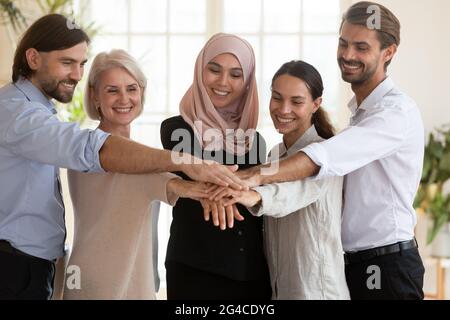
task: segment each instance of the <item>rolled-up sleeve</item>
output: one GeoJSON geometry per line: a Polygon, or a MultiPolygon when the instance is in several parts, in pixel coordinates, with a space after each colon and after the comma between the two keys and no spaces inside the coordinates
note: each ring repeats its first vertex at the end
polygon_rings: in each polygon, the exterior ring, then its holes
{"type": "Polygon", "coordinates": [[[109,134],[99,130],[81,130],[77,123],[63,123],[44,106],[18,100],[10,100],[2,111],[0,119],[0,144],[13,154],[30,160],[83,172],[104,172],[100,163],[99,152],[109,134]]]}
{"type": "Polygon", "coordinates": [[[399,149],[406,136],[406,129],[409,121],[408,114],[404,109],[399,106],[391,105],[385,105],[357,124],[349,127],[330,139],[320,143],[311,144],[301,150],[315,163],[320,167],[319,173],[313,178],[314,180],[332,176],[343,176],[364,166],[374,161],[389,156],[399,149]]]}

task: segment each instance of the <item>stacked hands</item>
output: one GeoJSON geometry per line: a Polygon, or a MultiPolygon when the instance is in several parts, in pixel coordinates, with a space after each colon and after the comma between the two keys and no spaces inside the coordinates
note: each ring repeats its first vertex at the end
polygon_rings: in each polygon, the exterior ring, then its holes
{"type": "Polygon", "coordinates": [[[180,197],[193,199],[199,201],[203,207],[205,221],[210,221],[212,217],[213,224],[223,230],[234,227],[234,220],[241,221],[245,219],[239,212],[236,206],[238,203],[248,207],[252,207],[257,205],[261,202],[261,198],[260,194],[250,188],[259,185],[257,178],[258,167],[237,172],[238,165],[228,166],[221,165],[213,161],[206,160],[197,165],[188,165],[184,171],[187,175],[197,181],[190,181],[179,179],[173,179],[169,181],[168,188],[169,192],[172,192],[180,197]]]}
{"type": "Polygon", "coordinates": [[[241,221],[245,219],[239,212],[236,206],[239,203],[247,207],[253,207],[259,204],[261,200],[260,194],[255,191],[248,188],[238,190],[228,187],[213,185],[209,185],[207,191],[209,195],[208,198],[199,199],[203,207],[205,221],[209,221],[211,217],[214,225],[219,226],[221,230],[225,230],[227,225],[229,228],[233,228],[234,224],[234,220],[241,221]]]}

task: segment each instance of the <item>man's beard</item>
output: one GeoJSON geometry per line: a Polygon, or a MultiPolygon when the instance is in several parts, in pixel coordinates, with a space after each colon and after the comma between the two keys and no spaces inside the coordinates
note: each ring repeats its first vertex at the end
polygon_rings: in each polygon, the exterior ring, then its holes
{"type": "Polygon", "coordinates": [[[41,83],[41,87],[44,92],[47,96],[51,97],[58,101],[62,103],[67,103],[71,102],[77,82],[72,80],[65,80],[60,81],[54,80],[43,80],[41,83]],[[70,92],[70,91],[65,92],[59,87],[61,86],[65,83],[70,85],[74,84],[74,90],[70,92]]]}
{"type": "Polygon", "coordinates": [[[342,58],[339,58],[338,61],[339,66],[341,70],[341,75],[343,80],[353,85],[360,85],[364,83],[371,78],[375,73],[377,69],[376,65],[371,68],[367,69],[366,70],[366,65],[362,63],[359,61],[354,60],[350,61],[346,61],[342,58]],[[363,72],[358,75],[346,75],[343,70],[343,66],[344,62],[351,65],[360,65],[363,72]]]}

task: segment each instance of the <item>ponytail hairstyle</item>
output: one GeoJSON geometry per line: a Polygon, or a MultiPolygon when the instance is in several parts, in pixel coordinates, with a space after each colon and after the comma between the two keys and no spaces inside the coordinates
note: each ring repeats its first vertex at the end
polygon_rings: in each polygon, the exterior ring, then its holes
{"type": "MultiPolygon", "coordinates": [[[[300,79],[304,81],[312,97],[313,101],[322,96],[324,88],[321,76],[317,70],[312,65],[300,60],[293,60],[282,65],[272,78],[272,86],[278,77],[286,74],[300,79]]],[[[335,130],[329,119],[327,112],[326,112],[321,105],[312,116],[312,125],[314,125],[318,135],[324,139],[329,139],[335,135],[335,130]]]]}

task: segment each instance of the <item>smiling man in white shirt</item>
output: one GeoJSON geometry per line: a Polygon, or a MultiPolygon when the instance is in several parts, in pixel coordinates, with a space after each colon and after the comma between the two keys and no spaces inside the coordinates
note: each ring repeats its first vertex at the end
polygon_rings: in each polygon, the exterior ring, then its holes
{"type": "Polygon", "coordinates": [[[370,2],[360,2],[355,4],[343,15],[337,57],[343,80],[351,84],[355,96],[348,105],[352,113],[349,127],[330,140],[309,145],[295,156],[280,162],[278,172],[272,175],[265,175],[257,167],[240,173],[241,178],[246,178],[250,186],[303,179],[310,176],[316,179],[333,176],[345,176],[342,239],[345,252],[347,282],[352,299],[423,299],[423,281],[424,269],[414,236],[416,217],[412,204],[421,178],[424,148],[424,129],[419,110],[414,101],[399,90],[387,75],[387,68],[394,56],[400,41],[400,23],[393,13],[383,6],[370,2]]]}

